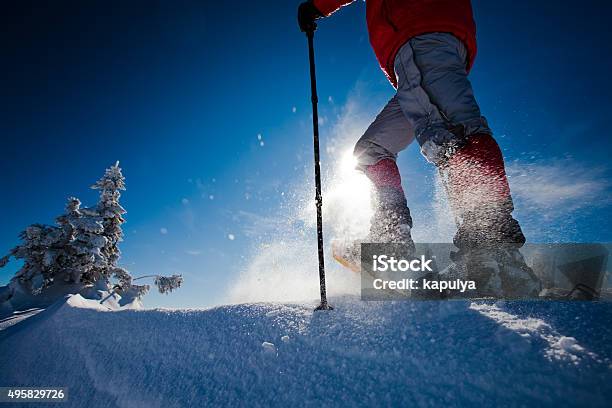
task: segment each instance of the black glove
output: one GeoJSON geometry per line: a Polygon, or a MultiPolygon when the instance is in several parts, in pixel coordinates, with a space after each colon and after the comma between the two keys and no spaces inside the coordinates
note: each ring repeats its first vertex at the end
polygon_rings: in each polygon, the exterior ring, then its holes
{"type": "Polygon", "coordinates": [[[315,22],[316,19],[323,17],[322,13],[317,9],[311,1],[305,1],[299,5],[298,12],[298,23],[302,32],[314,32],[317,26],[315,22]]]}

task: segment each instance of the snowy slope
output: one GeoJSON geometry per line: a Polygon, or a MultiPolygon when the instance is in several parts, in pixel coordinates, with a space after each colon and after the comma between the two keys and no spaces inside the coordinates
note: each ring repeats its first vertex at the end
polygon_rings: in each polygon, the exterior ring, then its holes
{"type": "Polygon", "coordinates": [[[0,331],[0,386],[68,386],[70,402],[58,406],[117,407],[155,407],[208,406],[222,404],[258,406],[318,405],[401,404],[468,406],[479,405],[604,406],[612,400],[612,303],[529,302],[477,303],[466,301],[432,302],[362,302],[352,297],[332,299],[336,311],[312,313],[313,304],[250,304],[220,307],[208,310],[140,310],[113,312],[77,295],[0,331]]]}

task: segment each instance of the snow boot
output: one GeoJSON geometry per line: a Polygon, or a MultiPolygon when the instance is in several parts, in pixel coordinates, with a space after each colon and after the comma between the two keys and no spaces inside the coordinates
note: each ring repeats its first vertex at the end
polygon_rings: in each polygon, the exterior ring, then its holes
{"type": "Polygon", "coordinates": [[[492,136],[488,134],[477,134],[472,136],[445,161],[439,165],[440,174],[448,195],[452,210],[458,225],[458,230],[453,241],[459,252],[453,255],[453,262],[441,275],[476,281],[478,295],[515,298],[537,296],[540,284],[534,273],[526,264],[519,250],[526,240],[518,223],[511,215],[514,208],[506,175],[501,150],[492,136]]]}
{"type": "Polygon", "coordinates": [[[403,191],[387,187],[382,187],[375,190],[374,199],[375,210],[370,222],[370,229],[365,242],[382,243],[396,243],[407,244],[414,249],[414,243],[411,236],[412,220],[403,191]]]}
{"type": "Polygon", "coordinates": [[[399,170],[394,160],[385,159],[366,168],[366,175],[372,182],[374,187],[373,204],[375,211],[370,222],[370,230],[366,242],[389,243],[399,243],[406,244],[414,248],[414,243],[411,236],[412,220],[405,196],[401,184],[399,170]]]}
{"type": "Polygon", "coordinates": [[[482,297],[491,297],[508,299],[537,298],[541,289],[540,283],[531,269],[526,263],[518,248],[509,246],[494,249],[482,248],[476,248],[455,252],[451,254],[452,263],[438,275],[438,279],[453,281],[457,279],[475,282],[476,290],[462,293],[447,292],[446,297],[467,297],[471,298],[482,297]]]}
{"type": "Polygon", "coordinates": [[[408,245],[409,254],[414,253],[414,243],[411,236],[412,220],[405,196],[402,188],[400,175],[395,161],[388,158],[366,168],[366,174],[373,184],[372,202],[375,210],[370,222],[370,229],[368,235],[362,239],[349,242],[336,241],[332,243],[332,253],[335,259],[348,268],[357,272],[360,270],[360,243],[396,243],[408,245]]]}

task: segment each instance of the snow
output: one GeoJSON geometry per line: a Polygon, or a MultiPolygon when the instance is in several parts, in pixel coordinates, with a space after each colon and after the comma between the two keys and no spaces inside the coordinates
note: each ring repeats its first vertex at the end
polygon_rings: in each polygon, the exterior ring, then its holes
{"type": "Polygon", "coordinates": [[[5,317],[0,320],[0,331],[5,329],[22,321],[40,312],[45,309],[34,308],[30,308],[32,309],[28,309],[21,311],[12,313],[9,317],[5,317]]]}
{"type": "Polygon", "coordinates": [[[66,301],[66,305],[76,308],[88,309],[92,310],[101,311],[105,312],[114,310],[113,308],[104,304],[99,301],[84,298],[80,295],[72,295],[68,297],[66,301]]]}
{"type": "Polygon", "coordinates": [[[541,319],[529,317],[521,317],[502,311],[497,305],[477,304],[471,304],[471,309],[478,311],[483,315],[492,319],[501,325],[517,333],[526,338],[539,338],[545,342],[544,355],[549,361],[551,359],[570,361],[577,365],[583,357],[588,357],[596,361],[601,362],[595,353],[590,352],[580,345],[574,337],[567,337],[560,334],[549,324],[541,319]]]}
{"type": "Polygon", "coordinates": [[[10,326],[0,326],[0,386],[67,386],[70,400],[60,406],[117,407],[163,407],[234,405],[265,406],[325,405],[464,406],[500,405],[577,406],[607,406],[612,396],[612,353],[611,302],[507,302],[431,301],[363,302],[354,297],[333,297],[334,312],[312,312],[316,303],[268,303],[229,305],[206,310],[114,310],[75,294],[10,326]]]}
{"type": "Polygon", "coordinates": [[[277,351],[276,347],[273,343],[267,342],[263,342],[262,345],[264,352],[271,355],[277,355],[277,351]]]}

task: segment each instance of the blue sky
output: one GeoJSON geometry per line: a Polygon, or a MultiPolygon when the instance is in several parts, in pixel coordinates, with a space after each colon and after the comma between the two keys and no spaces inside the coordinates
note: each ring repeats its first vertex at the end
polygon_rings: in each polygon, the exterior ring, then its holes
{"type": "MultiPolygon", "coordinates": [[[[117,1],[111,2],[62,3],[19,2],[0,16],[4,28],[0,132],[2,136],[0,249],[7,251],[17,243],[17,233],[33,222],[51,223],[63,209],[66,198],[72,194],[93,205],[97,194],[87,188],[115,161],[119,159],[129,186],[121,200],[127,211],[122,261],[135,275],[183,273],[187,283],[181,292],[168,296],[149,295],[148,306],[208,306],[224,301],[229,286],[248,268],[261,245],[277,241],[275,224],[294,202],[292,197],[311,185],[311,127],[306,40],[295,24],[296,2],[117,1]],[[263,238],[255,231],[265,229],[263,238]]],[[[608,2],[508,1],[473,1],[478,30],[479,54],[471,76],[478,100],[505,153],[517,202],[517,214],[531,241],[611,241],[610,169],[608,161],[612,143],[609,123],[612,63],[607,16],[612,12],[608,2]]],[[[394,92],[379,69],[367,39],[364,2],[356,2],[318,25],[316,43],[324,169],[339,160],[338,154],[325,149],[351,106],[358,106],[359,132],[394,92]]],[[[398,159],[410,205],[417,211],[432,205],[432,170],[413,145],[398,159]]],[[[0,271],[0,282],[6,283],[19,265],[15,263],[0,271]]],[[[304,226],[293,225],[297,235],[304,226]]]]}

